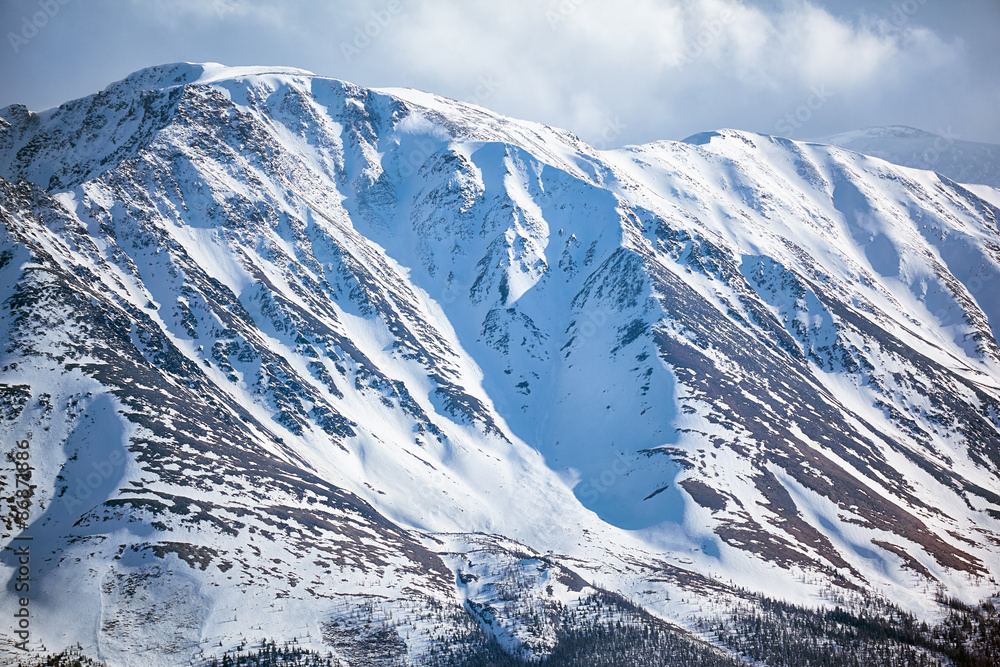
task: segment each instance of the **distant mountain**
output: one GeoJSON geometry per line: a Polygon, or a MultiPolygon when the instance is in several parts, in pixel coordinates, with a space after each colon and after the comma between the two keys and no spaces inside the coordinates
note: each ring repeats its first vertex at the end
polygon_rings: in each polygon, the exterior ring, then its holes
{"type": "Polygon", "coordinates": [[[875,157],[904,166],[937,172],[959,183],[984,184],[1000,189],[1000,145],[966,141],[947,131],[936,134],[905,126],[876,127],[834,135],[816,140],[821,143],[837,146],[875,157]]]}
{"type": "MultiPolygon", "coordinates": [[[[111,665],[206,665],[227,650],[268,651],[268,639],[349,665],[608,664],[817,664],[832,643],[848,664],[948,664],[949,643],[917,621],[939,621],[938,597],[977,601],[996,592],[1000,564],[1000,190],[978,195],[955,182],[841,149],[728,130],[614,151],[597,151],[569,133],[414,90],[371,90],[299,70],[181,63],[142,70],[99,93],[38,114],[17,105],[0,110],[0,293],[3,507],[0,614],[9,619],[30,601],[27,647],[42,654],[74,647],[111,665]],[[19,545],[30,545],[30,591],[18,591],[19,545]]],[[[5,633],[4,655],[20,657],[19,636],[5,633]]]]}

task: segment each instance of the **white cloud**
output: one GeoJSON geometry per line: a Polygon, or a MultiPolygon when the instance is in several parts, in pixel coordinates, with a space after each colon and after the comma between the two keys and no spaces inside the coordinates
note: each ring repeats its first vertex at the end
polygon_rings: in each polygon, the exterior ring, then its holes
{"type": "Polygon", "coordinates": [[[277,27],[287,27],[284,20],[286,13],[281,6],[271,2],[255,0],[130,0],[133,7],[141,11],[147,12],[163,25],[172,28],[181,28],[192,25],[191,21],[206,22],[240,19],[248,20],[277,27]]]}
{"type": "Polygon", "coordinates": [[[658,124],[665,136],[712,127],[710,118],[731,118],[728,124],[759,128],[770,128],[786,107],[799,104],[814,86],[827,86],[844,100],[870,95],[888,82],[893,88],[932,73],[955,58],[954,48],[927,29],[865,19],[845,20],[808,1],[788,1],[774,11],[734,0],[619,0],[564,0],[540,3],[530,0],[510,0],[502,4],[480,0],[414,3],[382,43],[374,45],[372,58],[391,65],[385,66],[454,96],[485,74],[492,73],[505,83],[490,102],[501,110],[570,127],[585,137],[599,133],[609,117],[622,116],[631,128],[627,138],[654,138],[658,124]],[[753,100],[755,104],[725,114],[725,108],[710,109],[704,126],[697,126],[691,103],[710,104],[713,97],[721,107],[731,99],[753,100]]]}
{"type": "MultiPolygon", "coordinates": [[[[938,28],[954,14],[968,17],[956,25],[978,40],[979,53],[990,52],[988,30],[976,24],[976,14],[987,15],[994,0],[954,0],[964,7],[953,10],[931,0],[902,0],[875,5],[859,0],[471,0],[133,0],[126,4],[104,0],[68,4],[59,20],[78,20],[79,28],[39,39],[32,55],[9,68],[27,88],[63,78],[88,87],[72,94],[88,93],[136,68],[174,60],[212,60],[232,64],[277,64],[294,66],[372,86],[411,86],[478,103],[509,114],[569,128],[587,140],[602,136],[610,123],[627,126],[617,141],[647,141],[724,127],[774,132],[779,120],[805,103],[818,85],[832,91],[832,97],[797,130],[796,136],[822,135],[863,125],[907,123],[932,127],[967,120],[973,128],[996,128],[994,108],[1000,89],[987,59],[971,60],[963,41],[938,28]],[[52,49],[48,58],[37,58],[44,48],[52,49]]],[[[20,10],[8,5],[0,14],[15,23],[20,10]]],[[[70,97],[61,93],[50,104],[70,97]]]]}

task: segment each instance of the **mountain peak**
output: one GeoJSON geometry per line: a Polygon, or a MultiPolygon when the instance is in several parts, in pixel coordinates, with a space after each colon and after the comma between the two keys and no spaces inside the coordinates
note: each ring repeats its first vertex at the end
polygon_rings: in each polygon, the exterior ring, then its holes
{"type": "Polygon", "coordinates": [[[711,144],[714,141],[737,140],[745,142],[753,139],[765,136],[757,133],[741,130],[726,128],[716,130],[697,133],[682,140],[683,143],[702,146],[711,144]]]}
{"type": "Polygon", "coordinates": [[[108,88],[128,87],[144,90],[163,89],[181,85],[194,84],[206,84],[220,81],[271,75],[298,77],[316,77],[314,73],[303,69],[288,67],[260,66],[230,66],[213,62],[196,63],[188,62],[177,62],[148,67],[137,71],[117,82],[111,84],[108,88]]]}

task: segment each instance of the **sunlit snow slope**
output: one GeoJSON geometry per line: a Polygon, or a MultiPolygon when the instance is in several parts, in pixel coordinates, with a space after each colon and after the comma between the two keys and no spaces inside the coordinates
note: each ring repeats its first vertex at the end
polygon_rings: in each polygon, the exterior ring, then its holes
{"type": "MultiPolygon", "coordinates": [[[[689,628],[693,615],[726,606],[741,586],[812,604],[829,596],[877,593],[921,614],[939,587],[970,601],[995,591],[1000,560],[1000,194],[835,148],[728,130],[621,150],[596,151],[568,133],[412,90],[369,90],[297,70],[179,64],[143,70],[95,95],[37,115],[17,105],[0,110],[0,272],[3,286],[2,443],[29,440],[35,490],[27,523],[6,522],[2,537],[33,536],[33,646],[56,649],[79,642],[112,664],[181,664],[245,640],[292,637],[369,665],[370,625],[396,618],[392,650],[416,659],[447,634],[485,632],[511,652],[540,657],[554,646],[555,630],[528,631],[520,612],[545,604],[571,607],[596,591],[621,591],[644,612],[689,628]]],[[[14,612],[16,559],[6,551],[1,614],[14,612]]],[[[14,464],[6,465],[4,495],[13,500],[14,464]]]]}

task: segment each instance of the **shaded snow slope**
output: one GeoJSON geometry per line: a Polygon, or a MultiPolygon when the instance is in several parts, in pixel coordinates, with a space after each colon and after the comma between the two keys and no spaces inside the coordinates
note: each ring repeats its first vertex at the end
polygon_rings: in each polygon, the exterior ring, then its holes
{"type": "Polygon", "coordinates": [[[923,170],[932,170],[960,183],[982,184],[1000,188],[1000,145],[963,140],[948,129],[932,133],[905,126],[870,127],[869,128],[835,135],[816,140],[821,143],[837,146],[882,159],[900,165],[923,170]]]}

